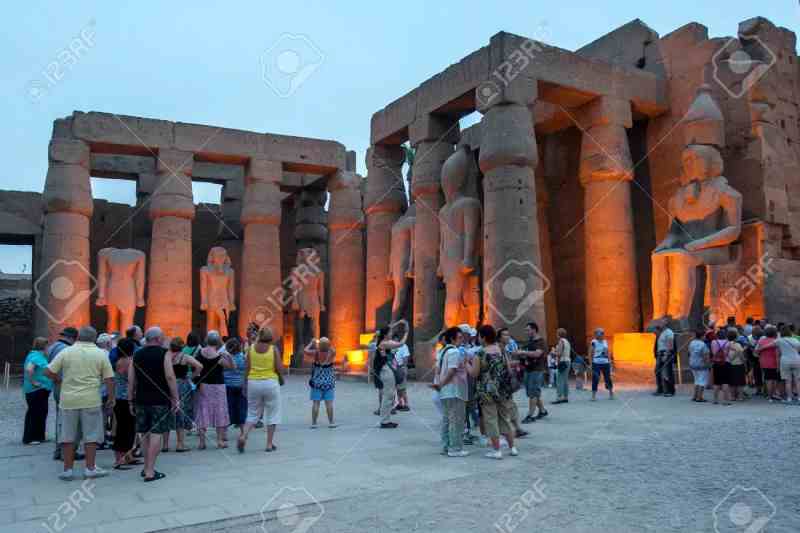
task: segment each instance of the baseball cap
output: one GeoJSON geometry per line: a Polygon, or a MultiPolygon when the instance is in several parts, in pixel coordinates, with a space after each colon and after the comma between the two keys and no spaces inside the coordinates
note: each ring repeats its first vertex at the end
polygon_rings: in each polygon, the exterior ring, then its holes
{"type": "Polygon", "coordinates": [[[461,332],[470,336],[471,337],[473,337],[477,335],[477,331],[466,323],[465,323],[457,326],[457,327],[461,332]]]}

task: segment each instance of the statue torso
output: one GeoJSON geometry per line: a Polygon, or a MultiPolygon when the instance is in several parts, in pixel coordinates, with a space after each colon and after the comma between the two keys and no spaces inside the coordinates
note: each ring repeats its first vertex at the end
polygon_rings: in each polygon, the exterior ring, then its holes
{"type": "Polygon", "coordinates": [[[721,229],[722,225],[721,221],[722,209],[721,198],[723,194],[716,180],[710,180],[699,184],[693,183],[682,186],[673,197],[670,206],[672,213],[679,225],[678,231],[679,245],[685,244],[691,241],[705,237],[721,229]]]}

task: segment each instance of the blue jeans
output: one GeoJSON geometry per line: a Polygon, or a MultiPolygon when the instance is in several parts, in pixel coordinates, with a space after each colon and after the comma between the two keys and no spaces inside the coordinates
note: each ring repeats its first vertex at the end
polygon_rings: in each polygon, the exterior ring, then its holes
{"type": "Polygon", "coordinates": [[[568,364],[567,367],[562,370],[558,369],[557,372],[556,379],[557,397],[560,399],[568,399],[568,381],[570,368],[568,364]]]}
{"type": "Polygon", "coordinates": [[[613,391],[613,386],[610,369],[610,363],[592,364],[592,393],[597,393],[600,376],[602,373],[606,390],[613,391]]]}

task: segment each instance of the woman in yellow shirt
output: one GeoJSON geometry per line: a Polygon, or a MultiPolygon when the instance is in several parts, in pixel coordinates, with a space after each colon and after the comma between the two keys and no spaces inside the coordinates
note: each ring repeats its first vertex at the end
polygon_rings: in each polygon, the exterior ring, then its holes
{"type": "Polygon", "coordinates": [[[284,370],[279,348],[273,343],[274,339],[271,329],[264,326],[258,333],[256,342],[249,347],[247,358],[244,378],[247,384],[248,413],[243,431],[237,442],[237,448],[240,453],[244,452],[248,434],[262,416],[266,417],[264,423],[267,429],[267,443],[265,452],[274,452],[277,448],[273,442],[276,427],[281,417],[281,406],[280,387],[283,382],[283,374],[284,370]]]}

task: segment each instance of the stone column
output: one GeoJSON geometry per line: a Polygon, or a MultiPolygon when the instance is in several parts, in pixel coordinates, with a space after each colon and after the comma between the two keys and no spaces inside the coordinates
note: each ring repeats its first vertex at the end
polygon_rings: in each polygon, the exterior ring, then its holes
{"type": "Polygon", "coordinates": [[[36,334],[54,339],[65,326],[79,327],[90,325],[90,297],[96,286],[95,282],[90,273],[90,221],[93,211],[89,166],[90,150],[87,144],[78,140],[55,138],[50,141],[48,154],[49,164],[43,196],[44,204],[44,222],[41,260],[34,286],[37,307],[36,334]]]}
{"type": "Polygon", "coordinates": [[[328,310],[330,335],[337,350],[337,359],[341,360],[347,351],[359,348],[359,334],[363,332],[364,309],[365,265],[363,238],[364,217],[360,187],[361,177],[353,172],[339,172],[327,183],[331,196],[328,214],[329,278],[328,284],[330,299],[328,310]]]}
{"type": "Polygon", "coordinates": [[[192,263],[192,221],[195,215],[192,192],[191,176],[193,161],[193,153],[162,148],[159,152],[156,168],[157,184],[151,198],[149,216],[152,221],[152,236],[149,261],[148,294],[146,317],[147,327],[160,326],[167,337],[184,336],[192,329],[192,284],[193,280],[192,263]]]}
{"type": "Polygon", "coordinates": [[[478,110],[484,115],[481,123],[482,137],[479,158],[479,165],[484,175],[484,240],[483,244],[485,321],[497,327],[505,326],[510,328],[513,336],[524,339],[526,322],[536,321],[541,331],[547,331],[544,298],[545,292],[550,289],[551,282],[543,273],[538,221],[535,175],[538,155],[531,110],[537,97],[537,81],[520,76],[508,86],[502,88],[487,102],[478,87],[478,110]]]}
{"type": "Polygon", "coordinates": [[[368,149],[366,159],[368,170],[364,208],[366,214],[367,248],[365,314],[364,322],[366,331],[375,331],[378,326],[386,325],[390,319],[393,293],[392,286],[389,280],[390,270],[390,254],[391,228],[400,216],[406,202],[403,183],[402,166],[405,159],[405,154],[401,146],[375,145],[368,149]]]}
{"type": "Polygon", "coordinates": [[[413,329],[415,343],[430,341],[442,330],[444,309],[444,292],[437,274],[439,257],[440,229],[439,211],[444,203],[444,199],[441,187],[441,175],[444,162],[454,153],[454,145],[458,140],[459,132],[458,123],[448,118],[425,115],[416,119],[409,127],[410,141],[415,148],[415,154],[412,176],[411,192],[415,202],[414,248],[413,329]]]}
{"type": "Polygon", "coordinates": [[[284,297],[282,285],[279,225],[281,221],[281,195],[279,187],[283,172],[281,162],[272,161],[259,157],[252,157],[245,180],[244,200],[241,217],[241,222],[244,227],[244,237],[242,260],[239,324],[239,334],[245,336],[248,323],[253,322],[269,326],[276,340],[282,339],[283,333],[283,305],[284,297]]]}
{"type": "Polygon", "coordinates": [[[602,96],[583,107],[578,114],[583,132],[580,167],[580,179],[584,189],[586,264],[586,336],[592,335],[595,328],[602,327],[610,339],[614,333],[633,332],[641,330],[641,319],[630,182],[633,178],[633,168],[626,130],[632,126],[631,108],[628,101],[602,96]]]}

